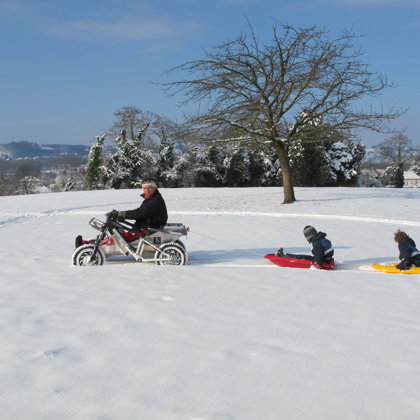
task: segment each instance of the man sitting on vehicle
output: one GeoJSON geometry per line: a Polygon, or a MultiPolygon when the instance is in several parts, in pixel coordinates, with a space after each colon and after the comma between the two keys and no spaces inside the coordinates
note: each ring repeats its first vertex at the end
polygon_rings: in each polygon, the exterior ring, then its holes
{"type": "Polygon", "coordinates": [[[108,214],[121,221],[128,219],[134,219],[135,223],[133,227],[134,230],[148,228],[161,228],[167,223],[168,217],[165,201],[160,193],[154,180],[149,179],[142,182],[143,194],[140,195],[145,199],[137,209],[120,211],[114,210],[108,214]]]}
{"type": "MultiPolygon", "coordinates": [[[[142,181],[143,194],[140,195],[144,198],[144,200],[138,209],[120,211],[114,210],[106,214],[106,215],[117,220],[122,221],[126,219],[134,219],[135,221],[132,232],[122,231],[120,232],[127,242],[131,242],[139,238],[137,236],[144,236],[147,232],[146,228],[162,228],[167,224],[168,216],[165,201],[161,195],[154,180],[149,180],[142,181]]],[[[78,235],[75,240],[75,246],[76,248],[82,245],[94,243],[95,239],[89,240],[83,240],[82,236],[78,235]]]]}

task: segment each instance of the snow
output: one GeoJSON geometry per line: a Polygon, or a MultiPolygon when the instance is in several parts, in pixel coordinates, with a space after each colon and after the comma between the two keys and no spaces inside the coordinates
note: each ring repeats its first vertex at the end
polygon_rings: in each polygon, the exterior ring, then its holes
{"type": "Polygon", "coordinates": [[[414,171],[405,171],[404,174],[404,178],[407,179],[419,180],[420,178],[419,174],[418,176],[414,171]]]}
{"type": "Polygon", "coordinates": [[[74,237],[79,233],[88,238],[96,234],[87,223],[93,216],[101,218],[107,210],[136,208],[140,201],[139,190],[72,192],[9,197],[0,197],[0,233],[2,238],[0,312],[1,349],[0,404],[3,419],[141,419],[174,420],[335,419],[420,419],[420,276],[372,272],[370,262],[394,262],[398,254],[392,234],[400,227],[420,242],[420,189],[296,188],[297,203],[282,206],[282,188],[204,189],[161,189],[169,210],[169,222],[182,222],[192,229],[185,243],[189,252],[190,265],[179,267],[147,265],[127,260],[115,261],[100,267],[71,267],[74,237]],[[334,246],[339,267],[333,272],[277,267],[262,257],[281,246],[290,252],[310,252],[301,230],[308,223],[327,233],[334,246]]]}

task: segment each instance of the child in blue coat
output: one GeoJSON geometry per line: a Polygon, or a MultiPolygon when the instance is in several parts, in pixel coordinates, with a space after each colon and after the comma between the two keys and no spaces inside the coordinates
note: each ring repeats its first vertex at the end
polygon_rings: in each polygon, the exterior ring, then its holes
{"type": "Polygon", "coordinates": [[[278,256],[291,258],[312,260],[314,262],[313,267],[319,269],[321,268],[321,264],[326,263],[326,264],[330,263],[332,258],[334,254],[334,250],[330,241],[331,240],[326,239],[326,233],[322,232],[317,232],[314,227],[307,225],[303,231],[304,235],[308,242],[312,244],[312,256],[308,255],[283,253],[283,248],[279,248],[275,255],[278,256]]]}
{"type": "Polygon", "coordinates": [[[398,230],[394,235],[394,240],[398,243],[399,255],[400,263],[395,267],[401,270],[407,270],[414,266],[420,267],[420,253],[416,246],[414,240],[408,236],[405,232],[398,230]]]}

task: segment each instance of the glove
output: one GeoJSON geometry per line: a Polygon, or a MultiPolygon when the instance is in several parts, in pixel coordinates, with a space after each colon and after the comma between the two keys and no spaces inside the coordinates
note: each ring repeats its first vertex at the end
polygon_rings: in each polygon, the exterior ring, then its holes
{"type": "Polygon", "coordinates": [[[106,217],[111,219],[116,220],[118,218],[118,214],[119,212],[115,209],[105,214],[106,217]]]}
{"type": "Polygon", "coordinates": [[[320,265],[319,265],[316,263],[315,263],[311,265],[310,268],[311,269],[321,269],[320,265]]]}
{"type": "Polygon", "coordinates": [[[118,221],[124,221],[125,219],[125,217],[126,211],[118,211],[117,218],[118,221]]]}

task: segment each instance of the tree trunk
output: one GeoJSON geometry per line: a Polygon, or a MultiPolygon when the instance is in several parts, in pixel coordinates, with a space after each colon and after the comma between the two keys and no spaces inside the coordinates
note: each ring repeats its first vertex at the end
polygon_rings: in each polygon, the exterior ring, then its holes
{"type": "Polygon", "coordinates": [[[294,192],[291,169],[288,158],[287,153],[285,146],[281,143],[276,142],[276,147],[278,154],[281,169],[283,185],[284,197],[283,204],[292,203],[296,201],[295,197],[294,192]]]}

